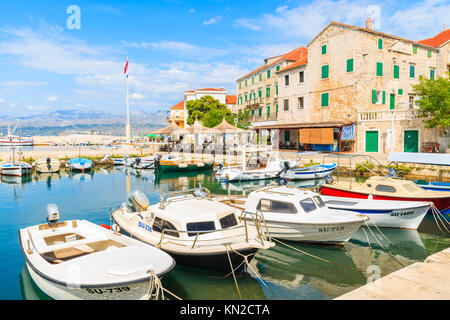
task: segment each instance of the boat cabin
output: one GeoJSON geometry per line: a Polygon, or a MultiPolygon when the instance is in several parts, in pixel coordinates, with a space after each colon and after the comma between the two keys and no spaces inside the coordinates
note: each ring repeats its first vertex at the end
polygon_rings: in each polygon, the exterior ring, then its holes
{"type": "Polygon", "coordinates": [[[151,223],[152,232],[156,232],[160,233],[164,230],[164,237],[169,236],[181,239],[190,240],[194,241],[197,235],[202,236],[202,239],[212,239],[217,238],[217,233],[226,229],[230,229],[239,225],[239,218],[236,213],[236,209],[221,203],[216,202],[206,198],[198,197],[191,195],[186,195],[169,198],[163,205],[159,204],[155,205],[149,207],[148,211],[151,215],[151,223]]]}
{"type": "Polygon", "coordinates": [[[397,179],[390,178],[386,177],[377,176],[375,177],[371,177],[365,181],[365,187],[372,191],[370,193],[380,194],[378,193],[389,194],[411,194],[420,192],[425,190],[419,186],[412,181],[397,179]]]}
{"type": "Polygon", "coordinates": [[[306,214],[308,215],[324,211],[328,209],[325,204],[320,195],[313,192],[286,186],[277,186],[260,189],[249,194],[245,207],[245,211],[253,214],[260,212],[266,216],[266,214],[287,215],[301,215],[306,214]]]}

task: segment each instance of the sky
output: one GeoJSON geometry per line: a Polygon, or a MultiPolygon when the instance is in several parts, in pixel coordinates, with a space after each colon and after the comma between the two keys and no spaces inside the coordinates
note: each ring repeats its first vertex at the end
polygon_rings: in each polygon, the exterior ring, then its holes
{"type": "Polygon", "coordinates": [[[131,109],[151,112],[168,109],[182,100],[184,91],[200,88],[223,87],[231,94],[236,94],[236,79],[264,64],[264,58],[275,56],[305,45],[332,20],[363,27],[368,16],[374,17],[374,29],[413,40],[420,40],[434,36],[450,25],[450,1],[434,0],[416,1],[316,0],[310,1],[278,0],[219,0],[203,1],[165,0],[91,1],[79,0],[17,0],[11,1],[1,0],[0,5],[0,114],[22,116],[48,113],[59,110],[99,111],[118,114],[126,111],[126,83],[123,71],[128,56],[129,62],[129,93],[131,109]]]}

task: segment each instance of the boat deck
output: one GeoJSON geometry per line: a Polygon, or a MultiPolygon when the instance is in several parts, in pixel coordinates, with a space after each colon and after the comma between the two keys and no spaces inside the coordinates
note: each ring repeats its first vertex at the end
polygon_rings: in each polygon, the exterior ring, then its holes
{"type": "Polygon", "coordinates": [[[336,300],[446,300],[450,299],[450,279],[447,274],[450,269],[450,247],[444,250],[430,256],[423,262],[415,263],[399,270],[357,289],[336,298],[336,300]]]}

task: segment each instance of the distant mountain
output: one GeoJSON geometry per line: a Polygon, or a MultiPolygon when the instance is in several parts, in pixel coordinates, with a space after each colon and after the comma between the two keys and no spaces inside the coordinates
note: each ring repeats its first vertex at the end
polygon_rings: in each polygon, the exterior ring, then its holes
{"type": "MultiPolygon", "coordinates": [[[[106,134],[121,135],[125,135],[126,114],[113,114],[104,112],[94,111],[66,110],[60,110],[49,113],[45,113],[37,115],[14,117],[8,116],[2,116],[0,120],[0,133],[6,133],[8,122],[13,130],[17,124],[16,134],[27,135],[50,135],[63,133],[67,131],[87,131],[92,130],[102,132],[106,134]]],[[[150,132],[167,125],[167,111],[161,110],[155,112],[137,111],[130,112],[130,120],[133,132],[136,134],[143,132],[150,132]]]]}

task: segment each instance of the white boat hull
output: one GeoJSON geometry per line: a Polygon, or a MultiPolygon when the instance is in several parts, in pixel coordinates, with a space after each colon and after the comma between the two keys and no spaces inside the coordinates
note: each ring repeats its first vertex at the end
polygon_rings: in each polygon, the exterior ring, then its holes
{"type": "Polygon", "coordinates": [[[26,263],[27,268],[35,284],[46,294],[53,299],[62,300],[136,300],[143,299],[148,292],[149,286],[149,281],[145,281],[131,284],[122,285],[114,287],[91,287],[87,288],[70,286],[66,284],[53,282],[41,276],[31,267],[26,263]]]}
{"type": "MultiPolygon", "coordinates": [[[[276,221],[266,221],[266,224],[271,237],[283,240],[318,243],[331,243],[329,244],[347,242],[352,236],[361,226],[365,222],[361,221],[344,222],[336,223],[300,223],[276,221]]],[[[264,223],[262,228],[264,231],[264,223]]]]}
{"type": "Polygon", "coordinates": [[[218,179],[225,182],[236,181],[250,181],[265,180],[277,178],[280,170],[276,171],[251,170],[246,171],[229,169],[225,169],[223,172],[218,175],[218,179]]]}
{"type": "Polygon", "coordinates": [[[366,200],[348,198],[343,199],[341,198],[322,196],[323,199],[329,208],[337,210],[343,210],[367,215],[370,219],[366,224],[370,226],[411,229],[416,230],[424,218],[430,208],[429,204],[425,203],[399,201],[379,200],[366,200]],[[341,205],[336,205],[329,201],[332,199],[342,202],[349,201],[361,201],[361,205],[365,200],[368,205],[358,207],[357,205],[353,208],[347,208],[341,205]]]}
{"type": "Polygon", "coordinates": [[[31,172],[31,167],[25,166],[11,166],[9,167],[1,167],[1,174],[5,176],[9,176],[20,177],[27,175],[29,175],[31,172]]]}
{"type": "Polygon", "coordinates": [[[324,178],[325,176],[329,174],[331,175],[334,171],[336,167],[334,165],[334,167],[326,169],[317,168],[313,168],[309,170],[308,168],[302,169],[290,169],[285,172],[282,172],[279,176],[288,180],[308,180],[324,178]]]}

